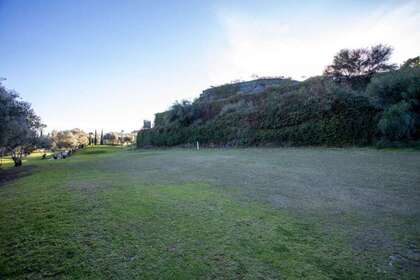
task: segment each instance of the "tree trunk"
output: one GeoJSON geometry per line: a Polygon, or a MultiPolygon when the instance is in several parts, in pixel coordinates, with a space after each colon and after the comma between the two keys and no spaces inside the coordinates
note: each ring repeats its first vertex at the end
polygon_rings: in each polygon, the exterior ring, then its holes
{"type": "Polygon", "coordinates": [[[14,162],[14,166],[17,167],[21,166],[22,164],[22,162],[21,157],[13,156],[12,158],[14,162]]]}
{"type": "Polygon", "coordinates": [[[22,157],[23,149],[20,149],[20,150],[18,153],[15,149],[12,153],[12,159],[14,162],[14,167],[17,167],[22,166],[22,157]]]}

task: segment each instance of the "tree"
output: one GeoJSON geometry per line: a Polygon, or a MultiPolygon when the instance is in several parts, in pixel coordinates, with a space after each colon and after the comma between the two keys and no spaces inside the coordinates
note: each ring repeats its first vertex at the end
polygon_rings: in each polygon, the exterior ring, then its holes
{"type": "Polygon", "coordinates": [[[97,130],[95,130],[94,137],[94,145],[97,145],[97,130]]]}
{"type": "Polygon", "coordinates": [[[69,148],[73,148],[77,146],[77,144],[76,140],[73,136],[73,135],[70,130],[60,131],[55,131],[55,130],[51,132],[51,138],[53,142],[53,148],[56,149],[69,148]]]}
{"type": "Polygon", "coordinates": [[[172,106],[170,110],[169,111],[169,116],[168,114],[169,121],[173,123],[178,126],[188,126],[194,121],[196,113],[191,102],[187,100],[183,100],[180,102],[176,101],[172,106]]]}
{"type": "Polygon", "coordinates": [[[406,61],[405,61],[401,67],[401,69],[413,68],[420,67],[420,56],[416,56],[418,57],[411,58],[406,61]]]}
{"type": "Polygon", "coordinates": [[[129,143],[129,144],[133,143],[135,138],[134,135],[130,134],[126,134],[128,135],[124,135],[123,138],[123,143],[129,143]]]}
{"type": "Polygon", "coordinates": [[[59,149],[63,148],[72,149],[82,147],[88,144],[88,135],[83,131],[77,128],[71,130],[57,131],[53,131],[51,134],[51,138],[54,144],[54,147],[59,149]]]}
{"type": "Polygon", "coordinates": [[[71,132],[76,139],[76,140],[78,147],[83,147],[87,145],[89,140],[88,139],[88,134],[81,130],[82,129],[75,128],[71,130],[71,132]]]}
{"type": "Polygon", "coordinates": [[[420,67],[401,67],[399,70],[375,76],[367,87],[367,94],[378,108],[383,111],[378,127],[384,140],[397,141],[414,139],[420,137],[420,67]]]}
{"type": "Polygon", "coordinates": [[[381,133],[385,139],[393,141],[406,140],[411,139],[415,129],[415,121],[414,114],[411,110],[410,104],[404,101],[399,103],[398,103],[391,106],[385,110],[379,122],[378,127],[381,133]]]}
{"type": "Polygon", "coordinates": [[[368,86],[366,92],[380,108],[385,109],[390,106],[402,101],[407,101],[413,105],[417,105],[417,108],[420,109],[420,85],[420,66],[415,68],[401,68],[400,70],[376,76],[372,80],[368,86]]]}
{"type": "Polygon", "coordinates": [[[335,80],[340,82],[345,81],[351,81],[351,80],[363,77],[368,81],[376,73],[397,69],[395,64],[389,64],[388,61],[393,51],[391,47],[379,44],[370,48],[348,49],[342,49],[334,56],[332,64],[325,68],[324,75],[331,77],[335,80]]]}
{"type": "Polygon", "coordinates": [[[16,167],[22,165],[22,156],[26,154],[30,149],[34,147],[39,136],[39,130],[46,126],[42,124],[40,119],[34,112],[29,103],[22,101],[16,92],[8,90],[0,84],[0,146],[11,155],[16,167]]]}
{"type": "Polygon", "coordinates": [[[41,136],[37,138],[35,144],[36,148],[45,149],[51,149],[53,144],[53,142],[51,138],[50,137],[41,135],[41,136]]]}
{"type": "Polygon", "coordinates": [[[91,145],[93,145],[93,133],[91,132],[89,132],[88,135],[89,138],[87,139],[89,140],[88,143],[89,147],[91,145]]]}
{"type": "Polygon", "coordinates": [[[143,129],[150,129],[151,127],[151,121],[149,120],[144,120],[143,123],[143,129]]]}
{"type": "Polygon", "coordinates": [[[103,136],[103,140],[106,141],[107,144],[116,145],[117,145],[119,141],[119,137],[117,133],[115,132],[109,132],[111,133],[107,133],[103,136]]]}
{"type": "Polygon", "coordinates": [[[100,141],[100,145],[104,145],[104,139],[103,128],[101,131],[100,141]]]}

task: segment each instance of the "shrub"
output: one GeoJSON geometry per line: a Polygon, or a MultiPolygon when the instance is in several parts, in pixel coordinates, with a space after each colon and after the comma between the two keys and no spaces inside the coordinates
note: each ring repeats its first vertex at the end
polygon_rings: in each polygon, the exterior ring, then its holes
{"type": "Polygon", "coordinates": [[[373,78],[367,89],[367,95],[372,99],[374,104],[380,109],[384,111],[378,123],[378,128],[382,138],[391,141],[405,141],[411,139],[418,139],[420,135],[419,133],[420,127],[420,67],[404,67],[400,70],[378,75],[373,78]]]}
{"type": "Polygon", "coordinates": [[[404,100],[415,105],[419,106],[420,96],[420,66],[415,68],[407,68],[400,70],[378,75],[373,78],[367,89],[367,94],[372,98],[376,105],[384,109],[390,106],[398,103],[404,100]]]}
{"type": "Polygon", "coordinates": [[[407,139],[411,139],[414,133],[415,129],[415,122],[413,113],[411,111],[411,107],[409,103],[402,101],[402,102],[392,105],[384,111],[383,115],[379,122],[378,126],[381,133],[386,139],[393,141],[403,140],[407,139]]]}

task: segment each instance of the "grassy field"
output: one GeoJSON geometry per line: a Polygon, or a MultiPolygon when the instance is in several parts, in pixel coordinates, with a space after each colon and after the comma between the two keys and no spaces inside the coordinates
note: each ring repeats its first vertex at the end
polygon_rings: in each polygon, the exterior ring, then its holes
{"type": "MultiPolygon", "coordinates": [[[[4,157],[0,157],[0,168],[6,169],[14,166],[14,163],[11,157],[10,156],[6,156],[4,157]]],[[[29,163],[34,160],[38,160],[44,153],[40,152],[34,152],[29,155],[30,156],[23,157],[22,162],[24,163],[22,164],[29,163]]],[[[48,155],[52,153],[46,153],[48,155]]]]}
{"type": "Polygon", "coordinates": [[[131,150],[107,147],[87,149],[68,159],[55,161],[30,160],[28,175],[0,185],[0,279],[28,278],[101,279],[393,279],[415,279],[420,277],[420,153],[409,151],[381,151],[370,149],[337,149],[315,148],[203,150],[131,150]]]}

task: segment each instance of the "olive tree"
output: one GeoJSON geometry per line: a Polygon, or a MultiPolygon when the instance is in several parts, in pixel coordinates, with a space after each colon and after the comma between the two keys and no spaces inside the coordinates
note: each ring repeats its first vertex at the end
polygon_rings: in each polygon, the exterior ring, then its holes
{"type": "Polygon", "coordinates": [[[40,117],[36,115],[30,104],[22,100],[16,92],[7,89],[2,85],[0,83],[0,147],[11,155],[16,167],[22,165],[22,157],[30,150],[36,146],[39,135],[39,131],[46,126],[41,123],[40,117]]]}

